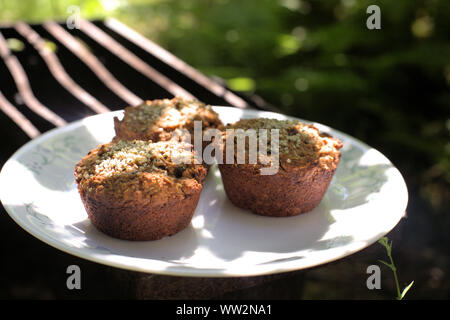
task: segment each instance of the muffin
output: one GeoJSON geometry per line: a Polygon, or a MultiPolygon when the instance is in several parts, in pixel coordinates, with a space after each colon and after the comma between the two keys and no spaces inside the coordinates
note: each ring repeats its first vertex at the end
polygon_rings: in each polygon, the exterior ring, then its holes
{"type": "Polygon", "coordinates": [[[223,125],[219,118],[218,114],[209,106],[197,100],[189,100],[179,97],[174,97],[176,98],[159,100],[145,101],[142,105],[126,107],[123,119],[114,118],[114,124],[116,135],[115,139],[165,141],[171,139],[173,133],[178,129],[180,130],[185,129],[190,133],[192,140],[187,142],[194,143],[193,139],[194,127],[194,121],[201,121],[203,131],[212,128],[221,129],[223,125]]]}
{"type": "Polygon", "coordinates": [[[198,202],[202,188],[202,183],[206,175],[205,166],[194,164],[194,153],[190,144],[171,141],[154,142],[135,140],[117,140],[99,146],[82,159],[75,167],[75,174],[78,190],[91,222],[96,228],[104,233],[116,238],[128,240],[155,240],[178,233],[189,225],[198,202]]]}
{"type": "Polygon", "coordinates": [[[257,214],[267,216],[292,216],[311,211],[320,203],[331,181],[340,159],[341,142],[325,133],[320,133],[316,127],[293,120],[261,119],[244,119],[227,126],[223,136],[223,161],[219,162],[219,166],[225,191],[231,202],[240,208],[248,209],[257,214]],[[262,142],[262,146],[266,145],[267,152],[262,152],[259,145],[255,161],[251,161],[249,154],[250,146],[248,137],[240,150],[245,150],[245,156],[241,164],[237,163],[239,148],[230,148],[228,152],[232,151],[234,154],[228,156],[231,162],[227,162],[227,150],[225,143],[227,139],[236,143],[237,139],[236,134],[238,128],[242,132],[253,128],[258,142],[262,137],[259,129],[267,129],[267,144],[262,142]],[[278,140],[271,136],[272,129],[278,129],[278,140]],[[278,141],[278,148],[273,149],[272,139],[278,141]],[[276,168],[270,174],[269,168],[276,168]],[[268,170],[263,175],[263,170],[268,170]]]}

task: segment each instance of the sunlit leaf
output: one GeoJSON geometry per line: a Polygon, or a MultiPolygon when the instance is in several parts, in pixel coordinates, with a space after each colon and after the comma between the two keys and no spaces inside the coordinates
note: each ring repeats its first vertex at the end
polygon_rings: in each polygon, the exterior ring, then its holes
{"type": "Polygon", "coordinates": [[[255,86],[255,83],[253,79],[245,77],[238,77],[231,79],[227,80],[227,84],[230,89],[238,91],[250,91],[254,90],[255,86]]]}
{"type": "Polygon", "coordinates": [[[400,299],[404,299],[403,298],[412,286],[414,283],[414,281],[412,281],[408,286],[404,288],[401,294],[401,295],[400,299]]]}
{"type": "Polygon", "coordinates": [[[58,48],[56,44],[52,41],[45,39],[44,38],[45,47],[51,51],[54,52],[56,52],[58,48]]]}
{"type": "Polygon", "coordinates": [[[283,34],[278,37],[278,45],[277,54],[281,56],[289,55],[294,53],[298,51],[301,47],[302,42],[299,38],[294,36],[295,35],[287,34],[283,34]]]}
{"type": "Polygon", "coordinates": [[[25,46],[23,42],[21,40],[14,38],[8,38],[6,41],[9,49],[13,51],[20,51],[24,50],[25,46]]]}

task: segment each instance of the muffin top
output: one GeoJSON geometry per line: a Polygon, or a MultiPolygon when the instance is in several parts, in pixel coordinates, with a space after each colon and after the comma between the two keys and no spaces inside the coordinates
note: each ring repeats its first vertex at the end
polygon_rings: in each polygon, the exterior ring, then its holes
{"type": "Polygon", "coordinates": [[[170,139],[171,133],[177,129],[185,129],[192,132],[194,128],[194,120],[202,121],[202,125],[203,129],[210,128],[221,128],[222,124],[216,112],[209,106],[197,100],[190,100],[179,97],[159,100],[146,101],[140,105],[125,108],[124,118],[120,121],[115,117],[115,123],[116,137],[126,139],[137,139],[158,141],[170,139]]]}
{"type": "MultiPolygon", "coordinates": [[[[266,129],[267,143],[266,142],[267,154],[266,156],[257,144],[257,165],[267,165],[271,161],[270,156],[275,154],[276,149],[272,149],[272,138],[271,129],[277,129],[279,140],[278,155],[281,167],[285,169],[292,167],[304,167],[312,164],[317,165],[327,170],[335,170],[340,156],[339,149],[343,146],[339,140],[325,133],[320,133],[318,129],[312,125],[305,124],[295,120],[282,120],[261,118],[255,119],[243,119],[233,124],[226,126],[226,129],[235,129],[233,134],[230,130],[224,133],[224,143],[228,135],[234,134],[235,145],[240,134],[244,134],[246,130],[253,129],[259,142],[262,137],[260,129],[266,129]]],[[[245,159],[247,164],[249,159],[249,138],[245,139],[245,159]]],[[[235,158],[239,147],[235,147],[235,158]]]]}
{"type": "Polygon", "coordinates": [[[141,195],[150,195],[179,193],[180,195],[189,193],[189,185],[201,183],[206,175],[206,169],[201,165],[195,164],[192,144],[169,141],[163,141],[155,143],[137,140],[132,141],[124,140],[119,140],[98,146],[93,150],[78,163],[75,168],[76,181],[80,188],[99,195],[105,192],[112,193],[119,198],[135,198],[137,193],[141,195]]]}

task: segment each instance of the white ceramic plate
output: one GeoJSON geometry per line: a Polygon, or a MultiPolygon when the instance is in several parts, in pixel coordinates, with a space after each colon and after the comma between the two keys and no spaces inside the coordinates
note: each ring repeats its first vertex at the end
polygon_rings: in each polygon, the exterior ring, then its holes
{"type": "MultiPolygon", "coordinates": [[[[345,134],[322,125],[316,124],[319,129],[341,139],[344,144],[341,161],[328,190],[320,205],[310,213],[288,218],[275,218],[258,216],[234,206],[225,195],[219,171],[216,165],[212,166],[207,178],[191,225],[178,234],[157,241],[135,242],[114,239],[98,231],[90,223],[77,191],[73,173],[74,166],[88,151],[101,143],[109,142],[114,134],[112,116],[121,116],[123,112],[112,112],[83,119],[62,128],[52,130],[23,146],[5,164],[0,175],[0,198],[6,210],[19,225],[34,236],[52,246],[76,256],[107,265],[143,272],[173,275],[211,277],[250,276],[282,272],[315,266],[344,257],[368,246],[387,233],[395,226],[404,214],[407,203],[407,188],[401,175],[388,159],[375,149],[345,134]]],[[[260,117],[284,119],[289,117],[274,113],[225,107],[214,107],[225,124],[243,118],[260,117]]]]}

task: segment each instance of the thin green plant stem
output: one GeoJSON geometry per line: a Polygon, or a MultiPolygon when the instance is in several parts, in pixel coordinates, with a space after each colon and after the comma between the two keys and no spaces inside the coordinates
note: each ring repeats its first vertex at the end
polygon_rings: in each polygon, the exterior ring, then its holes
{"type": "Polygon", "coordinates": [[[394,263],[392,255],[392,241],[391,241],[386,237],[382,237],[378,242],[383,246],[385,247],[390,261],[390,263],[386,262],[387,261],[379,260],[379,261],[391,269],[393,273],[396,288],[397,294],[397,295],[396,299],[401,301],[408,291],[412,286],[414,282],[413,280],[401,293],[400,288],[400,287],[398,279],[397,269],[394,263]]]}
{"type": "MultiPolygon", "coordinates": [[[[399,282],[398,280],[397,269],[394,263],[390,250],[389,249],[388,256],[389,257],[391,264],[391,268],[393,272],[394,278],[395,283],[397,292],[397,299],[400,300],[401,300],[401,295],[399,282]]],[[[391,243],[392,245],[392,242],[391,243]]]]}

